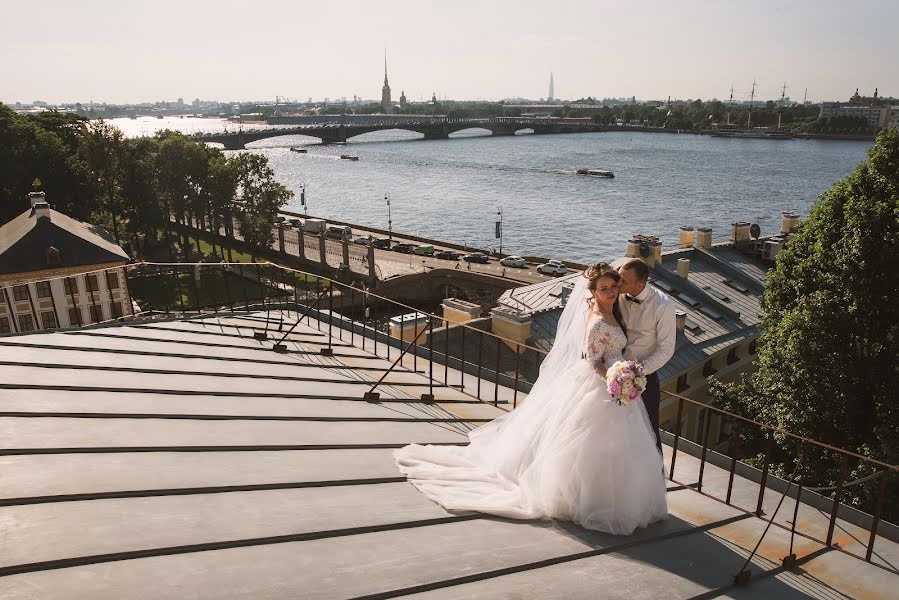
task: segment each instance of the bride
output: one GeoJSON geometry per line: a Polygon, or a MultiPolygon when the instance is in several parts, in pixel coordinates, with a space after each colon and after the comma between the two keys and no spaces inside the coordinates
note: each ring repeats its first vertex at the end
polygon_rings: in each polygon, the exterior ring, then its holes
{"type": "Polygon", "coordinates": [[[604,377],[607,368],[620,358],[627,339],[617,303],[619,276],[616,270],[602,261],[590,267],[578,281],[561,316],[553,346],[526,401],[519,408],[469,433],[470,445],[462,447],[409,445],[395,452],[397,466],[422,493],[449,510],[469,510],[518,519],[567,519],[588,528],[623,536],[667,516],[663,467],[642,398],[622,406],[610,398],[604,377]]]}

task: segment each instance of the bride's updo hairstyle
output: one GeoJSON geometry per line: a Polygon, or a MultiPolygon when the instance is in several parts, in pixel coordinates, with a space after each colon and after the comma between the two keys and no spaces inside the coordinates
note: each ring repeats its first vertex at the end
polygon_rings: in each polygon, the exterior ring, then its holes
{"type": "Polygon", "coordinates": [[[603,277],[609,277],[617,282],[620,280],[620,276],[617,270],[613,268],[610,264],[600,261],[587,268],[584,272],[584,277],[586,277],[588,281],[588,287],[591,291],[595,290],[598,280],[603,277]]]}
{"type": "MultiPolygon", "coordinates": [[[[587,281],[587,286],[591,293],[587,301],[592,307],[594,300],[592,293],[596,288],[597,283],[601,278],[606,277],[613,279],[616,283],[620,281],[620,276],[617,270],[608,263],[599,261],[586,269],[583,274],[587,281]]],[[[620,308],[618,299],[616,299],[613,308],[613,314],[619,325],[625,333],[627,332],[620,308]]]]}

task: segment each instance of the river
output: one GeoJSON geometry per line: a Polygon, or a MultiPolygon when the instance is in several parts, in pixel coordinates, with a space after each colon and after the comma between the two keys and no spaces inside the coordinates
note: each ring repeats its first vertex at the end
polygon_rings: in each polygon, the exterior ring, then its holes
{"type": "MultiPolygon", "coordinates": [[[[389,194],[393,230],[484,248],[499,247],[494,224],[499,207],[503,213],[503,252],[585,261],[621,256],[632,234],[658,235],[665,250],[675,247],[680,225],[712,226],[715,241],[726,241],[732,221],[744,220],[760,224],[763,234],[777,232],[781,210],[797,210],[804,218],[818,196],[862,162],[870,141],[728,139],[696,135],[628,132],[492,137],[475,131],[461,132],[448,140],[419,140],[420,135],[399,130],[360,135],[345,146],[318,146],[311,137],[275,137],[252,144],[250,150],[267,156],[278,180],[296,193],[286,209],[300,212],[300,188],[305,186],[309,214],[387,229],[388,209],[385,194],[389,194]],[[602,179],[575,175],[576,168],[612,169],[615,179],[602,179]],[[291,152],[289,147],[309,143],[307,154],[291,152]],[[358,161],[339,160],[339,154],[357,155],[358,161]]],[[[144,135],[165,127],[190,133],[236,127],[219,119],[167,118],[112,119],[128,135],[144,135]]]]}

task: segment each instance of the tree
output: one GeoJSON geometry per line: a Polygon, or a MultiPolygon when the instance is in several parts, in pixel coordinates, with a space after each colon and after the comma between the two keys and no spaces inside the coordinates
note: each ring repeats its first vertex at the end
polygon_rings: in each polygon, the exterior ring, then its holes
{"type": "Polygon", "coordinates": [[[101,120],[89,122],[80,139],[80,153],[89,173],[87,185],[88,195],[91,199],[89,206],[93,209],[95,221],[106,221],[105,217],[109,217],[113,235],[117,244],[121,245],[120,232],[120,223],[123,209],[126,205],[123,201],[122,188],[124,155],[125,151],[124,137],[121,130],[101,120]]]}
{"type": "MultiPolygon", "coordinates": [[[[731,409],[785,430],[892,464],[899,462],[899,409],[895,397],[899,384],[899,271],[894,263],[899,253],[899,130],[881,134],[861,165],[851,174],[822,195],[797,233],[791,235],[767,278],[763,301],[764,311],[757,372],[734,385],[713,384],[711,393],[731,409]]],[[[837,478],[839,461],[833,453],[806,446],[803,472],[805,485],[832,485],[837,478]]],[[[787,473],[798,450],[790,441],[779,439],[781,452],[777,460],[787,473]]],[[[850,463],[848,476],[862,476],[874,471],[860,463],[850,463]]],[[[899,496],[899,484],[893,476],[890,493],[893,500],[899,496]]],[[[897,502],[888,502],[896,513],[897,502]]]]}
{"type": "Polygon", "coordinates": [[[280,208],[292,197],[292,192],[277,182],[265,156],[249,153],[241,153],[232,159],[238,187],[238,199],[235,204],[235,215],[242,236],[245,242],[252,247],[267,250],[271,248],[273,241],[272,225],[280,208]]]}

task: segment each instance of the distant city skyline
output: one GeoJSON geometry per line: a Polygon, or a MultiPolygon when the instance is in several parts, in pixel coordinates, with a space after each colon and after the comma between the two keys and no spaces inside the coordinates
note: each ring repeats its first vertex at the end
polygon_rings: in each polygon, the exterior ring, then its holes
{"type": "Polygon", "coordinates": [[[833,0],[758,1],[754,3],[693,1],[673,6],[660,0],[648,0],[637,5],[614,2],[568,2],[554,7],[531,1],[479,3],[463,0],[448,5],[425,0],[408,9],[350,0],[334,5],[265,0],[249,5],[228,0],[181,3],[163,0],[129,2],[38,0],[4,6],[6,28],[0,40],[2,102],[107,102],[113,104],[202,99],[222,101],[358,97],[377,101],[382,87],[384,50],[388,51],[391,88],[404,90],[410,101],[444,98],[459,100],[541,99],[547,97],[547,79],[552,76],[555,99],[636,97],[640,99],[727,99],[733,85],[735,101],[747,100],[754,80],[758,101],[779,99],[785,82],[789,98],[801,101],[807,89],[809,101],[846,100],[858,87],[861,95],[899,96],[899,71],[895,64],[895,23],[899,22],[899,3],[889,0],[858,0],[848,18],[844,3],[833,0]]]}

